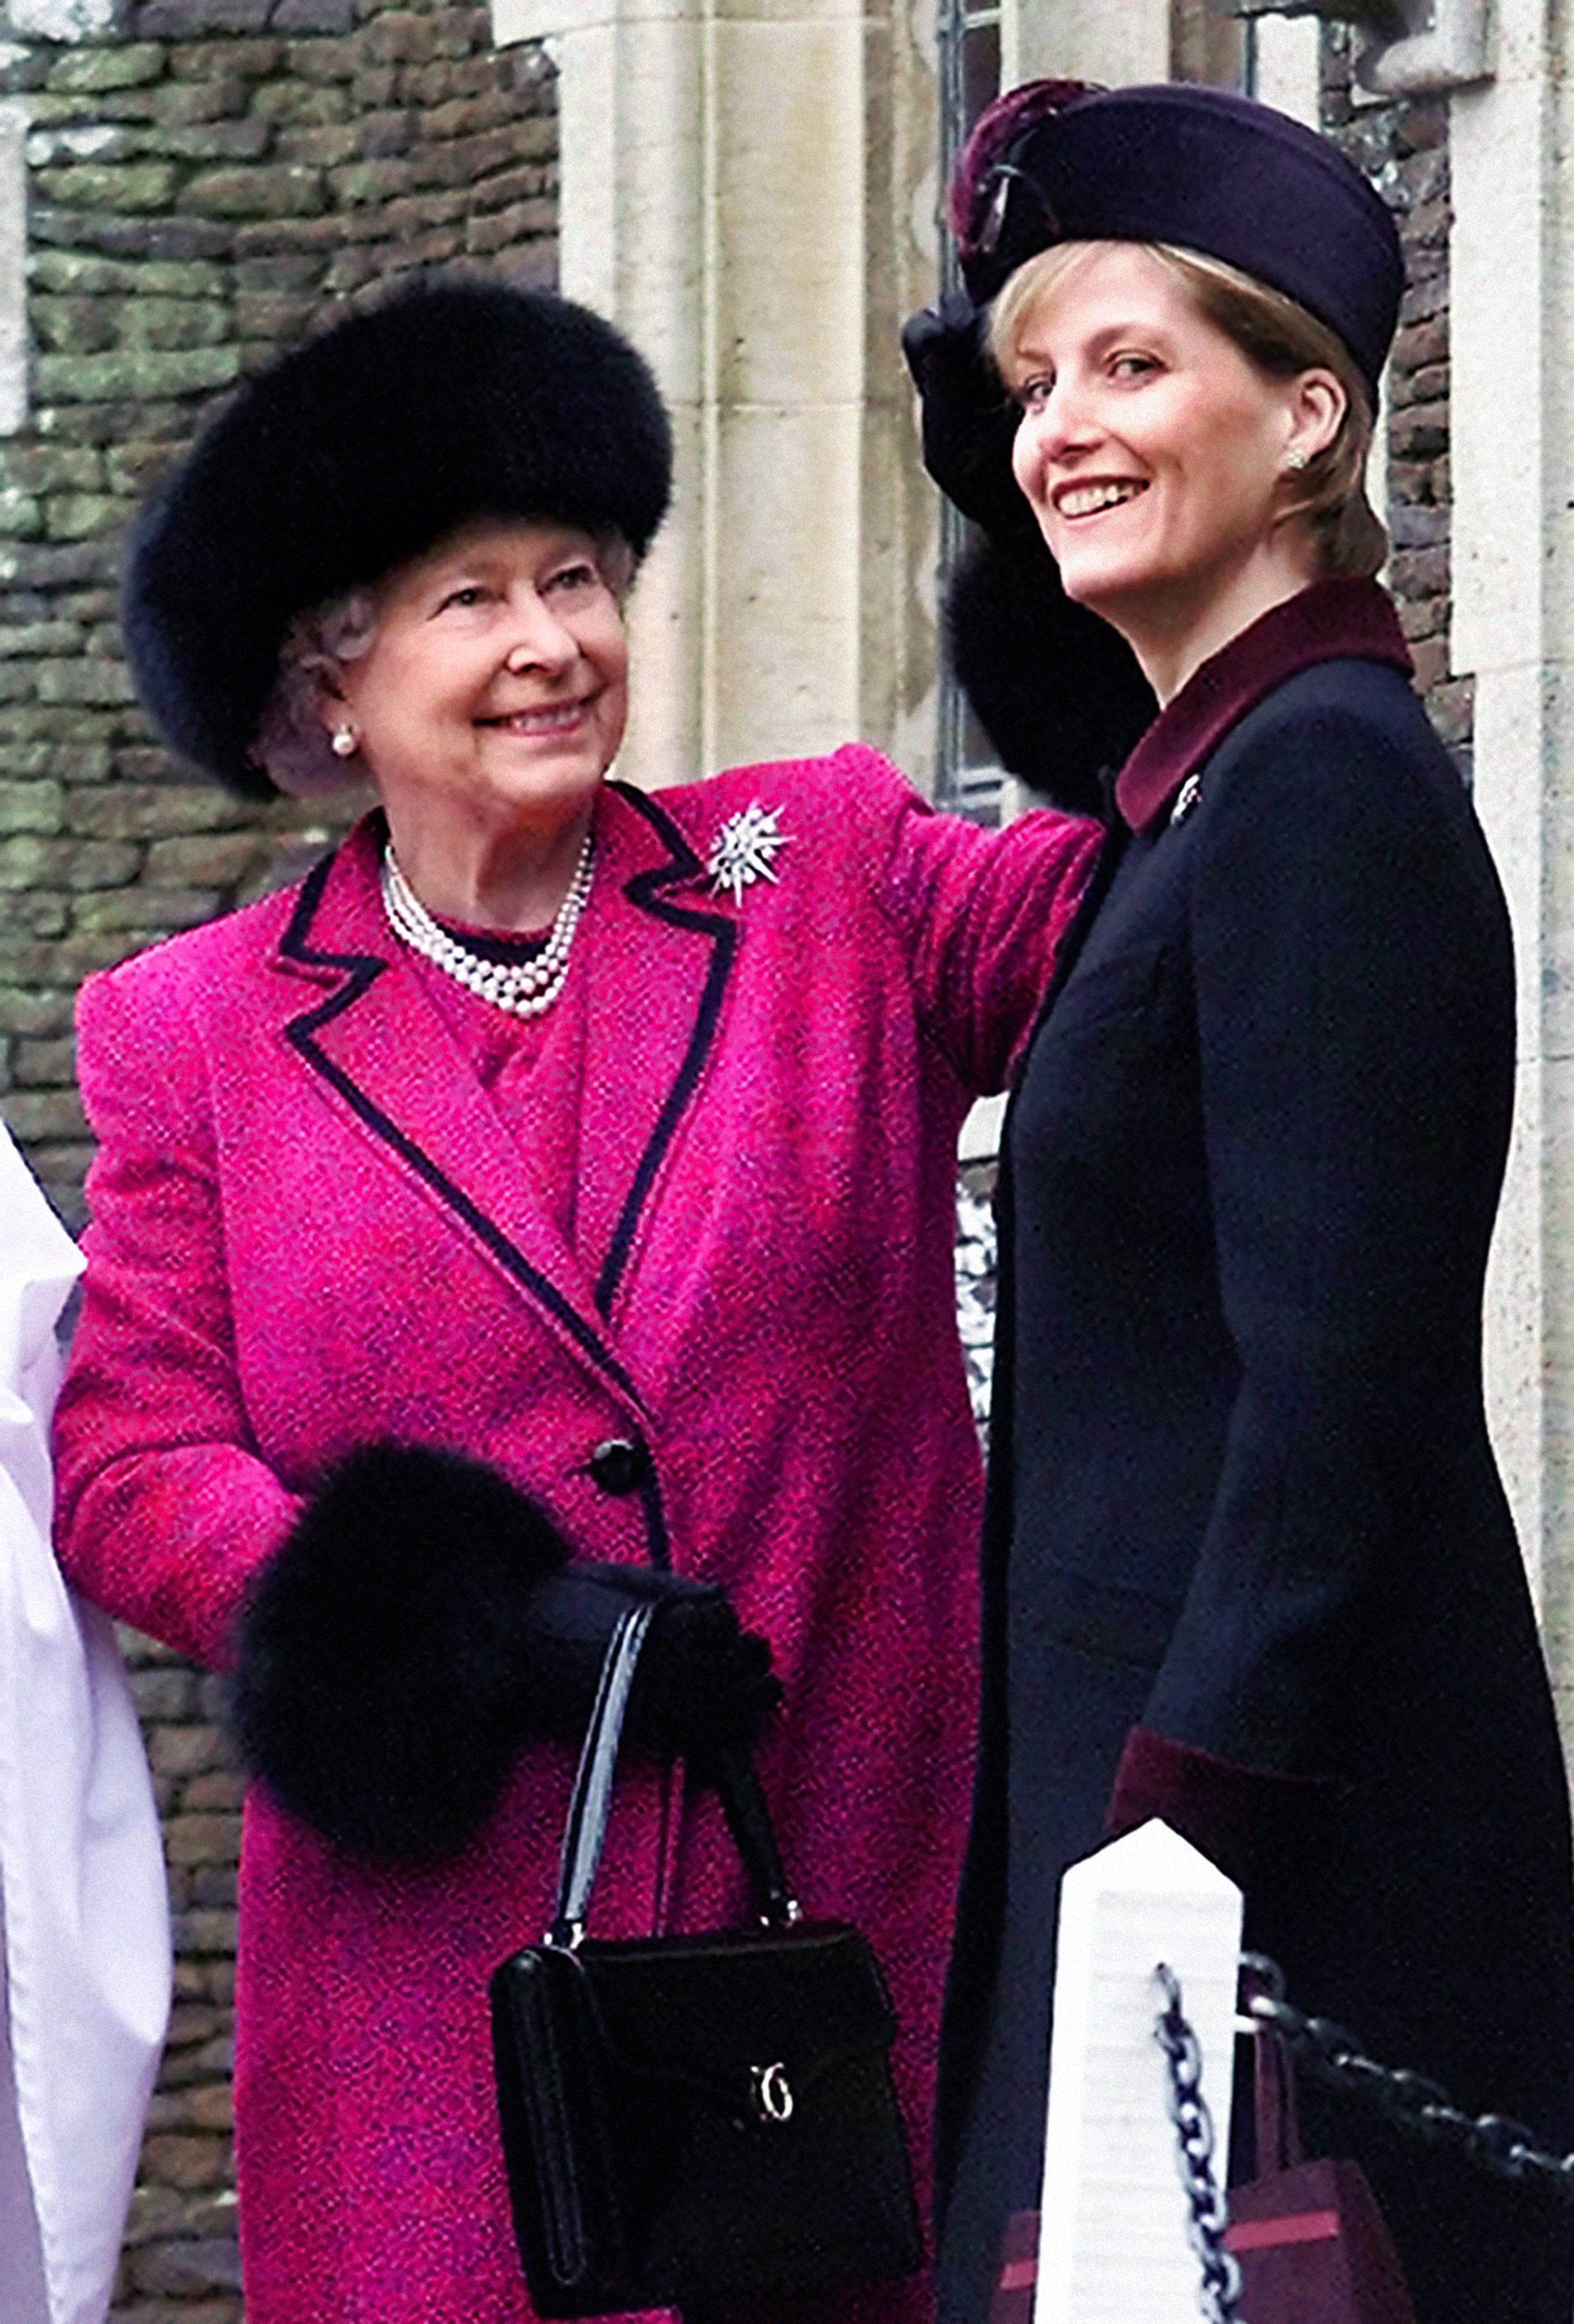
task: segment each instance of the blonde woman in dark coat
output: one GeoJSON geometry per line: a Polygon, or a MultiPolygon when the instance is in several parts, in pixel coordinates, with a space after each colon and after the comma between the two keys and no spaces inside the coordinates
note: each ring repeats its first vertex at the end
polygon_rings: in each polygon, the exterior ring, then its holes
{"type": "MultiPolygon", "coordinates": [[[[1019,520],[963,611],[962,647],[982,708],[1021,724],[1036,678],[987,617],[1028,571],[1061,632],[1101,630],[1109,682],[1158,704],[1109,788],[1105,849],[1016,1088],[1007,1136],[1000,1339],[985,1572],[985,1668],[980,1774],[943,2044],[940,2166],[942,2316],[982,2324],[1009,2215],[1037,2205],[1059,1876],[1112,1833],[1161,1815],[1243,1882],[1248,1941],[1278,1959],[1302,2006],[1354,2025],[1376,2054],[1442,2080],[1464,2107],[1519,2116],[1555,2144],[1574,2132],[1574,1909],[1565,1777],[1523,1572],[1485,1426],[1480,1364],[1482,1282],[1508,1140],[1514,1073],[1514,974],[1505,901],[1462,784],[1418,704],[1360,475],[1404,276],[1393,224],[1367,185],[1323,140],[1247,100],[1177,86],[1105,94],[1037,84],[986,115],[960,171],[954,216],[973,298],[992,300],[993,406],[970,392],[966,318],[928,318],[913,334],[933,465],[987,519],[1007,506],[1004,458],[1065,592],[1019,520]]],[[[1569,2214],[1392,2131],[1372,2107],[1304,2087],[1310,2147],[1362,2161],[1395,2235],[1423,2324],[1567,2324],[1570,2297],[1569,2214]]]]}

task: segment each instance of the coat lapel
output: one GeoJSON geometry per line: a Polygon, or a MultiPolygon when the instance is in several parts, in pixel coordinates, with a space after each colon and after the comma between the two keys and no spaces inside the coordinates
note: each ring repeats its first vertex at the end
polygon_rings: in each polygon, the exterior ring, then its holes
{"type": "Polygon", "coordinates": [[[417,1176],[456,1231],[478,1245],[583,1363],[638,1409],[641,1395],[608,1323],[663,1171],[691,1108],[715,1038],[740,931],[730,913],[680,892],[704,874],[699,858],[673,818],[645,795],[616,784],[603,793],[597,821],[598,875],[575,940],[578,954],[565,1002],[585,1011],[583,1040],[560,1044],[534,1069],[548,1077],[538,1102],[576,1111],[575,1251],[565,1241],[538,1180],[389,934],[377,887],[381,818],[369,818],[308,879],[280,946],[279,966],[319,988],[309,1005],[288,1016],[283,1037],[303,1065],[400,1167],[417,1176]]]}
{"type": "Polygon", "coordinates": [[[575,1358],[635,1409],[642,1408],[639,1389],[605,1333],[583,1268],[565,1244],[528,1167],[414,975],[405,971],[382,913],[376,874],[382,827],[374,816],[358,826],[336,854],[318,866],[306,883],[280,945],[280,966],[320,986],[319,997],[285,1020],[283,1038],[332,1100],[346,1108],[393,1163],[419,1180],[456,1230],[482,1249],[517,1294],[528,1299],[575,1358]]]}
{"type": "Polygon", "coordinates": [[[594,1258],[594,1302],[598,1315],[612,1317],[665,1167],[674,1154],[714,1045],[741,931],[732,913],[695,890],[704,869],[685,833],[656,799],[621,783],[609,788],[602,820],[609,872],[590,962],[584,1110],[579,1249],[594,1258]]]}

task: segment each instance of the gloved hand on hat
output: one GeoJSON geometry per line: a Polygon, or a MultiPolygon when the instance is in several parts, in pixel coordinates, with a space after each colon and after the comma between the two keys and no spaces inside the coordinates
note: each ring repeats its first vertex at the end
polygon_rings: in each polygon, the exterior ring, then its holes
{"type": "Polygon", "coordinates": [[[965,290],[954,290],[908,319],[902,331],[903,354],[920,397],[924,464],[929,475],[959,511],[994,539],[1010,542],[1038,534],[1037,524],[1011,470],[1011,452],[1020,416],[985,347],[988,311],[976,308],[965,290]]]}
{"type": "Polygon", "coordinates": [[[944,633],[953,670],[1005,769],[1068,811],[1098,814],[1104,806],[1104,777],[1118,769],[1157,709],[1156,702],[1128,645],[1107,622],[1067,597],[1032,510],[1011,472],[1011,450],[1019,415],[984,346],[987,318],[962,290],[910,318],[903,332],[903,352],[920,395],[924,466],[943,493],[983,533],[949,578],[943,611],[944,633]]]}

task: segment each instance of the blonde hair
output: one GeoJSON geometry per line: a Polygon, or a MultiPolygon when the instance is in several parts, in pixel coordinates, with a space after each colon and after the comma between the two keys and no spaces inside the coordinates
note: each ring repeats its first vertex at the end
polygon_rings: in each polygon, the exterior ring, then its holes
{"type": "Polygon", "coordinates": [[[1346,410],[1331,442],[1294,476],[1283,513],[1303,518],[1318,543],[1325,572],[1374,576],[1387,558],[1388,535],[1366,497],[1365,476],[1374,423],[1369,390],[1352,356],[1338,336],[1293,300],[1220,260],[1164,244],[1117,244],[1077,242],[1056,244],[1031,258],[1012,274],[994,305],[990,329],[990,354],[1008,385],[1021,368],[1021,342],[1031,315],[1092,250],[1135,245],[1180,280],[1197,310],[1260,371],[1274,379],[1286,379],[1313,368],[1332,372],[1345,392],[1346,410]]]}

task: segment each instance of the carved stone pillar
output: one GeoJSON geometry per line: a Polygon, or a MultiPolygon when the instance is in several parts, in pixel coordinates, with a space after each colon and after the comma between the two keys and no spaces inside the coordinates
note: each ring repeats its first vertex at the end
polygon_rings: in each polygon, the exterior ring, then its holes
{"type": "Polygon", "coordinates": [[[814,752],[858,734],[880,743],[922,777],[932,750],[934,506],[921,474],[897,335],[902,315],[934,294],[936,117],[932,32],[921,0],[493,0],[498,41],[546,38],[560,69],[561,287],[618,321],[652,360],[674,413],[678,446],[675,514],[635,592],[631,617],[636,672],[623,771],[650,785],[753,757],[814,752]]]}
{"type": "Polygon", "coordinates": [[[1013,53],[1018,78],[1068,77],[1115,85],[1164,81],[1171,76],[1173,27],[1171,0],[1006,0],[1017,22],[1013,53]]]}
{"type": "Polygon", "coordinates": [[[1539,1602],[1567,1738],[1574,1738],[1574,404],[1573,212],[1567,158],[1574,126],[1566,56],[1542,0],[1500,0],[1496,80],[1452,98],[1453,669],[1475,675],[1475,798],[1510,897],[1519,969],[1520,1064],[1514,1145],[1488,1288],[1488,1393],[1493,1431],[1539,1602]]]}

